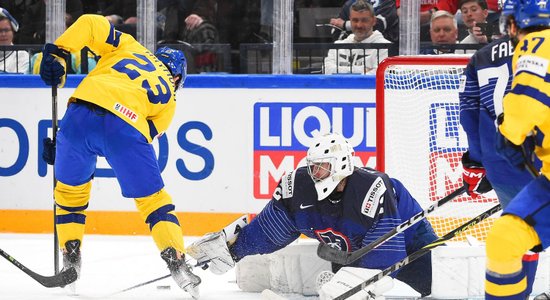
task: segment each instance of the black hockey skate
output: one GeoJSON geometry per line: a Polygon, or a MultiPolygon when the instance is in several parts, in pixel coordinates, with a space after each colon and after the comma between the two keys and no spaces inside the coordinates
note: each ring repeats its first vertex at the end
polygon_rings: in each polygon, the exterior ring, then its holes
{"type": "Polygon", "coordinates": [[[166,249],[161,252],[161,257],[167,264],[171,275],[174,280],[178,285],[181,288],[191,295],[195,299],[199,299],[199,290],[198,286],[201,282],[201,278],[192,273],[190,266],[185,262],[185,258],[183,254],[181,258],[177,259],[176,249],[170,247],[166,249]]]}
{"type": "MultiPolygon", "coordinates": [[[[70,240],[65,243],[65,248],[63,252],[63,270],[68,269],[72,267],[76,270],[77,276],[77,280],[80,276],[81,266],[81,258],[80,247],[81,243],[80,240],[70,240]]],[[[69,288],[74,294],[76,290],[76,281],[64,287],[69,288]]]]}

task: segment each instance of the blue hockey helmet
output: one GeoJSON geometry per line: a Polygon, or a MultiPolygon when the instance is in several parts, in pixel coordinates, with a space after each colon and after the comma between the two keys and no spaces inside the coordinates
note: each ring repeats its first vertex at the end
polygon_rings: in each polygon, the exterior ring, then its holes
{"type": "Polygon", "coordinates": [[[185,55],[182,51],[173,49],[168,47],[161,47],[155,52],[155,56],[166,66],[174,77],[180,75],[181,75],[181,80],[177,83],[179,87],[182,87],[187,75],[187,63],[185,55]]]}
{"type": "Polygon", "coordinates": [[[550,26],[550,3],[546,0],[506,0],[502,5],[501,15],[506,16],[510,15],[514,17],[515,22],[519,28],[525,28],[535,26],[550,26]]]}

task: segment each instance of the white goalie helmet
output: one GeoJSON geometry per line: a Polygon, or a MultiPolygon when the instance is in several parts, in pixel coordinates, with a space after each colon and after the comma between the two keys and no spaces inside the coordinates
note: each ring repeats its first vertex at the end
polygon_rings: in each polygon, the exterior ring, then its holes
{"type": "Polygon", "coordinates": [[[352,159],[354,154],[354,150],[348,142],[342,135],[335,133],[329,133],[315,138],[311,146],[308,150],[306,159],[308,172],[314,182],[318,196],[318,200],[323,200],[329,196],[340,182],[340,181],[353,173],[354,168],[352,159]]]}

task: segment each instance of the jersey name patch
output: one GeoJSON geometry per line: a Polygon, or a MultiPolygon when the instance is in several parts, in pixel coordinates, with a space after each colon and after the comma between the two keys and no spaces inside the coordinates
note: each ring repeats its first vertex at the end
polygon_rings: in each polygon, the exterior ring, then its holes
{"type": "Polygon", "coordinates": [[[278,186],[276,188],[273,193],[272,198],[278,201],[282,199],[290,198],[293,196],[293,192],[295,177],[295,172],[293,171],[291,172],[283,175],[278,186]]]}
{"type": "Polygon", "coordinates": [[[293,197],[293,192],[295,177],[295,173],[294,171],[285,175],[282,180],[282,189],[283,187],[282,194],[283,198],[289,198],[293,197]]]}
{"type": "Polygon", "coordinates": [[[138,119],[138,115],[133,111],[131,110],[119,103],[115,103],[114,108],[115,110],[119,112],[124,116],[134,123],[136,123],[138,119]]]}
{"type": "Polygon", "coordinates": [[[382,178],[378,177],[371,186],[365,197],[361,206],[361,213],[373,219],[376,213],[377,213],[378,207],[381,201],[380,200],[383,196],[387,189],[382,178]]]}
{"type": "Polygon", "coordinates": [[[461,93],[465,91],[466,81],[467,79],[465,75],[462,75],[459,80],[459,92],[461,93]]]}
{"type": "Polygon", "coordinates": [[[518,60],[516,64],[516,70],[515,75],[520,72],[524,71],[535,74],[541,77],[545,78],[548,68],[548,60],[540,57],[526,55],[522,55],[518,60]]]}

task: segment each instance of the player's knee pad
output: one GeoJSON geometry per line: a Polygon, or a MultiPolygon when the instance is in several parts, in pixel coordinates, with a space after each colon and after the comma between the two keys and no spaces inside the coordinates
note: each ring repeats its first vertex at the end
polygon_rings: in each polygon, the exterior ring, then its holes
{"type": "Polygon", "coordinates": [[[56,205],[56,227],[61,247],[63,247],[67,241],[76,239],[82,241],[83,237],[86,218],[85,210],[87,209],[90,195],[91,185],[91,181],[78,186],[71,186],[58,181],[56,185],[54,193],[56,205]]]}
{"type": "Polygon", "coordinates": [[[163,189],[158,192],[149,196],[135,199],[136,205],[142,217],[149,226],[154,240],[157,246],[161,251],[169,247],[172,247],[181,252],[184,252],[183,237],[179,221],[175,213],[175,207],[169,194],[163,189]]]}
{"type": "Polygon", "coordinates": [[[497,299],[501,297],[509,297],[514,296],[523,297],[527,288],[527,281],[525,272],[522,268],[522,258],[526,252],[528,250],[540,243],[538,236],[532,227],[519,217],[512,215],[506,215],[496,220],[489,232],[486,242],[487,262],[487,268],[485,288],[487,299],[497,299]]]}

